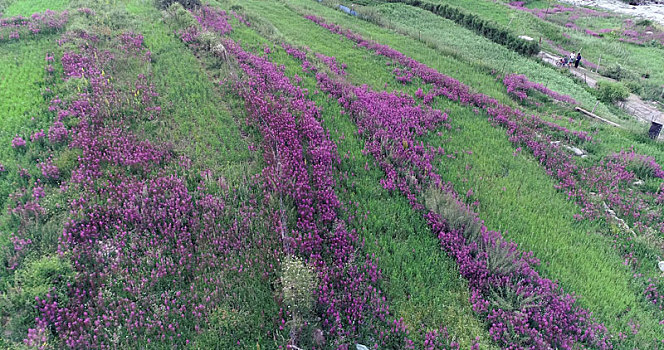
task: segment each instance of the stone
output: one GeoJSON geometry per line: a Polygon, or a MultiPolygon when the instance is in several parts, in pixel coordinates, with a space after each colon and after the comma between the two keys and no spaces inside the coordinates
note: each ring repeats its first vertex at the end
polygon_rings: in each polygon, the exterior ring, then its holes
{"type": "Polygon", "coordinates": [[[581,156],[585,155],[585,152],[582,150],[576,147],[572,146],[565,146],[568,150],[572,151],[576,156],[581,156]]]}
{"type": "Polygon", "coordinates": [[[645,184],[646,183],[642,180],[638,179],[632,183],[634,184],[632,185],[637,186],[641,186],[645,184]]]}

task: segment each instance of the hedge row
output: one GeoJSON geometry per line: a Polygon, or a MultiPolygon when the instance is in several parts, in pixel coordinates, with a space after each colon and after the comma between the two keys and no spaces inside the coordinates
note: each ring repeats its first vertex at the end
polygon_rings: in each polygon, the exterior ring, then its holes
{"type": "Polygon", "coordinates": [[[453,21],[473,31],[478,34],[519,53],[528,56],[537,54],[540,50],[539,44],[535,41],[528,41],[520,38],[494,22],[485,20],[474,14],[465,12],[459,8],[445,4],[435,4],[424,1],[416,0],[383,0],[392,3],[401,3],[420,8],[431,12],[437,15],[453,21]]]}

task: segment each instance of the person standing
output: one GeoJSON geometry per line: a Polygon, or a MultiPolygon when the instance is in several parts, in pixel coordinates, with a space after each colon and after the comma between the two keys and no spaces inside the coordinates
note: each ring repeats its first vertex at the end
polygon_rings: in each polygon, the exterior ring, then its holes
{"type": "Polygon", "coordinates": [[[582,58],[580,51],[577,55],[575,62],[575,68],[579,68],[578,67],[582,58]]]}
{"type": "Polygon", "coordinates": [[[575,54],[576,53],[572,52],[571,51],[570,56],[568,63],[569,61],[569,67],[571,67],[575,59],[575,54]]]}

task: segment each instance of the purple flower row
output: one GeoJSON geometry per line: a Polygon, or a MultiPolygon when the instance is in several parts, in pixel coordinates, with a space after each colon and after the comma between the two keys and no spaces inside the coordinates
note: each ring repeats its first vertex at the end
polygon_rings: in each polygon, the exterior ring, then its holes
{"type": "Polygon", "coordinates": [[[503,84],[506,86],[508,94],[514,95],[516,97],[522,102],[528,98],[527,92],[530,90],[535,90],[558,101],[573,104],[578,104],[578,102],[569,96],[560,94],[547,88],[541,84],[529,81],[525,75],[511,74],[507,74],[503,79],[503,84]]]}
{"type": "Polygon", "coordinates": [[[0,42],[8,40],[17,40],[23,37],[35,35],[41,33],[52,33],[63,29],[68,21],[68,11],[58,12],[47,10],[42,13],[36,13],[29,17],[18,16],[6,18],[0,18],[0,42]]]}
{"type": "Polygon", "coordinates": [[[232,31],[232,27],[228,21],[228,16],[226,12],[222,10],[218,10],[214,8],[206,6],[204,6],[199,9],[191,12],[199,23],[204,29],[213,31],[221,35],[225,35],[232,31]]]}

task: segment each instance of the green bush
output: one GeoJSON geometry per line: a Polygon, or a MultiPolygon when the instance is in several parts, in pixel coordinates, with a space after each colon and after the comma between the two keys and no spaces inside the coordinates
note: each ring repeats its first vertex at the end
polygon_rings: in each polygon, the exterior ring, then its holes
{"type": "Polygon", "coordinates": [[[184,29],[192,27],[198,27],[200,26],[198,22],[191,13],[184,8],[183,5],[178,2],[175,2],[167,8],[168,16],[170,20],[170,24],[178,29],[184,29]]]}
{"type": "Polygon", "coordinates": [[[600,73],[602,75],[619,81],[629,79],[635,79],[636,75],[629,71],[625,69],[619,64],[615,64],[608,66],[601,70],[600,73]]]}
{"type": "Polygon", "coordinates": [[[79,149],[67,149],[60,154],[54,161],[54,165],[58,168],[63,176],[68,177],[71,173],[78,165],[78,160],[81,155],[82,157],[82,151],[79,149]]]}
{"type": "Polygon", "coordinates": [[[624,84],[617,82],[616,83],[612,82],[602,81],[604,82],[598,82],[597,90],[599,99],[607,103],[612,103],[620,101],[625,101],[628,97],[630,93],[628,89],[624,84]]]}
{"type": "Polygon", "coordinates": [[[643,90],[640,95],[647,100],[655,100],[664,101],[664,87],[654,83],[644,83],[643,86],[643,90]]]}
{"type": "Polygon", "coordinates": [[[462,230],[464,237],[471,242],[475,242],[479,241],[481,234],[481,223],[473,213],[463,206],[461,206],[453,196],[446,192],[440,191],[438,188],[430,187],[425,194],[425,203],[427,208],[433,212],[438,213],[452,229],[462,230]]]}
{"type": "Polygon", "coordinates": [[[15,272],[13,285],[8,289],[7,293],[0,296],[0,315],[4,316],[6,322],[4,336],[11,341],[21,341],[27,332],[28,328],[33,327],[36,314],[35,309],[35,299],[45,297],[47,293],[57,294],[62,302],[66,302],[67,294],[66,295],[67,283],[71,281],[74,275],[74,271],[69,262],[56,255],[51,256],[45,256],[22,265],[20,269],[15,272]]]}
{"type": "Polygon", "coordinates": [[[184,8],[189,9],[193,9],[201,6],[201,4],[200,0],[156,0],[156,4],[158,8],[165,9],[169,8],[169,7],[175,3],[177,3],[181,4],[184,8]]]}
{"type": "Polygon", "coordinates": [[[631,93],[633,93],[639,95],[643,92],[643,85],[638,81],[633,80],[629,80],[624,83],[631,93]]]}

